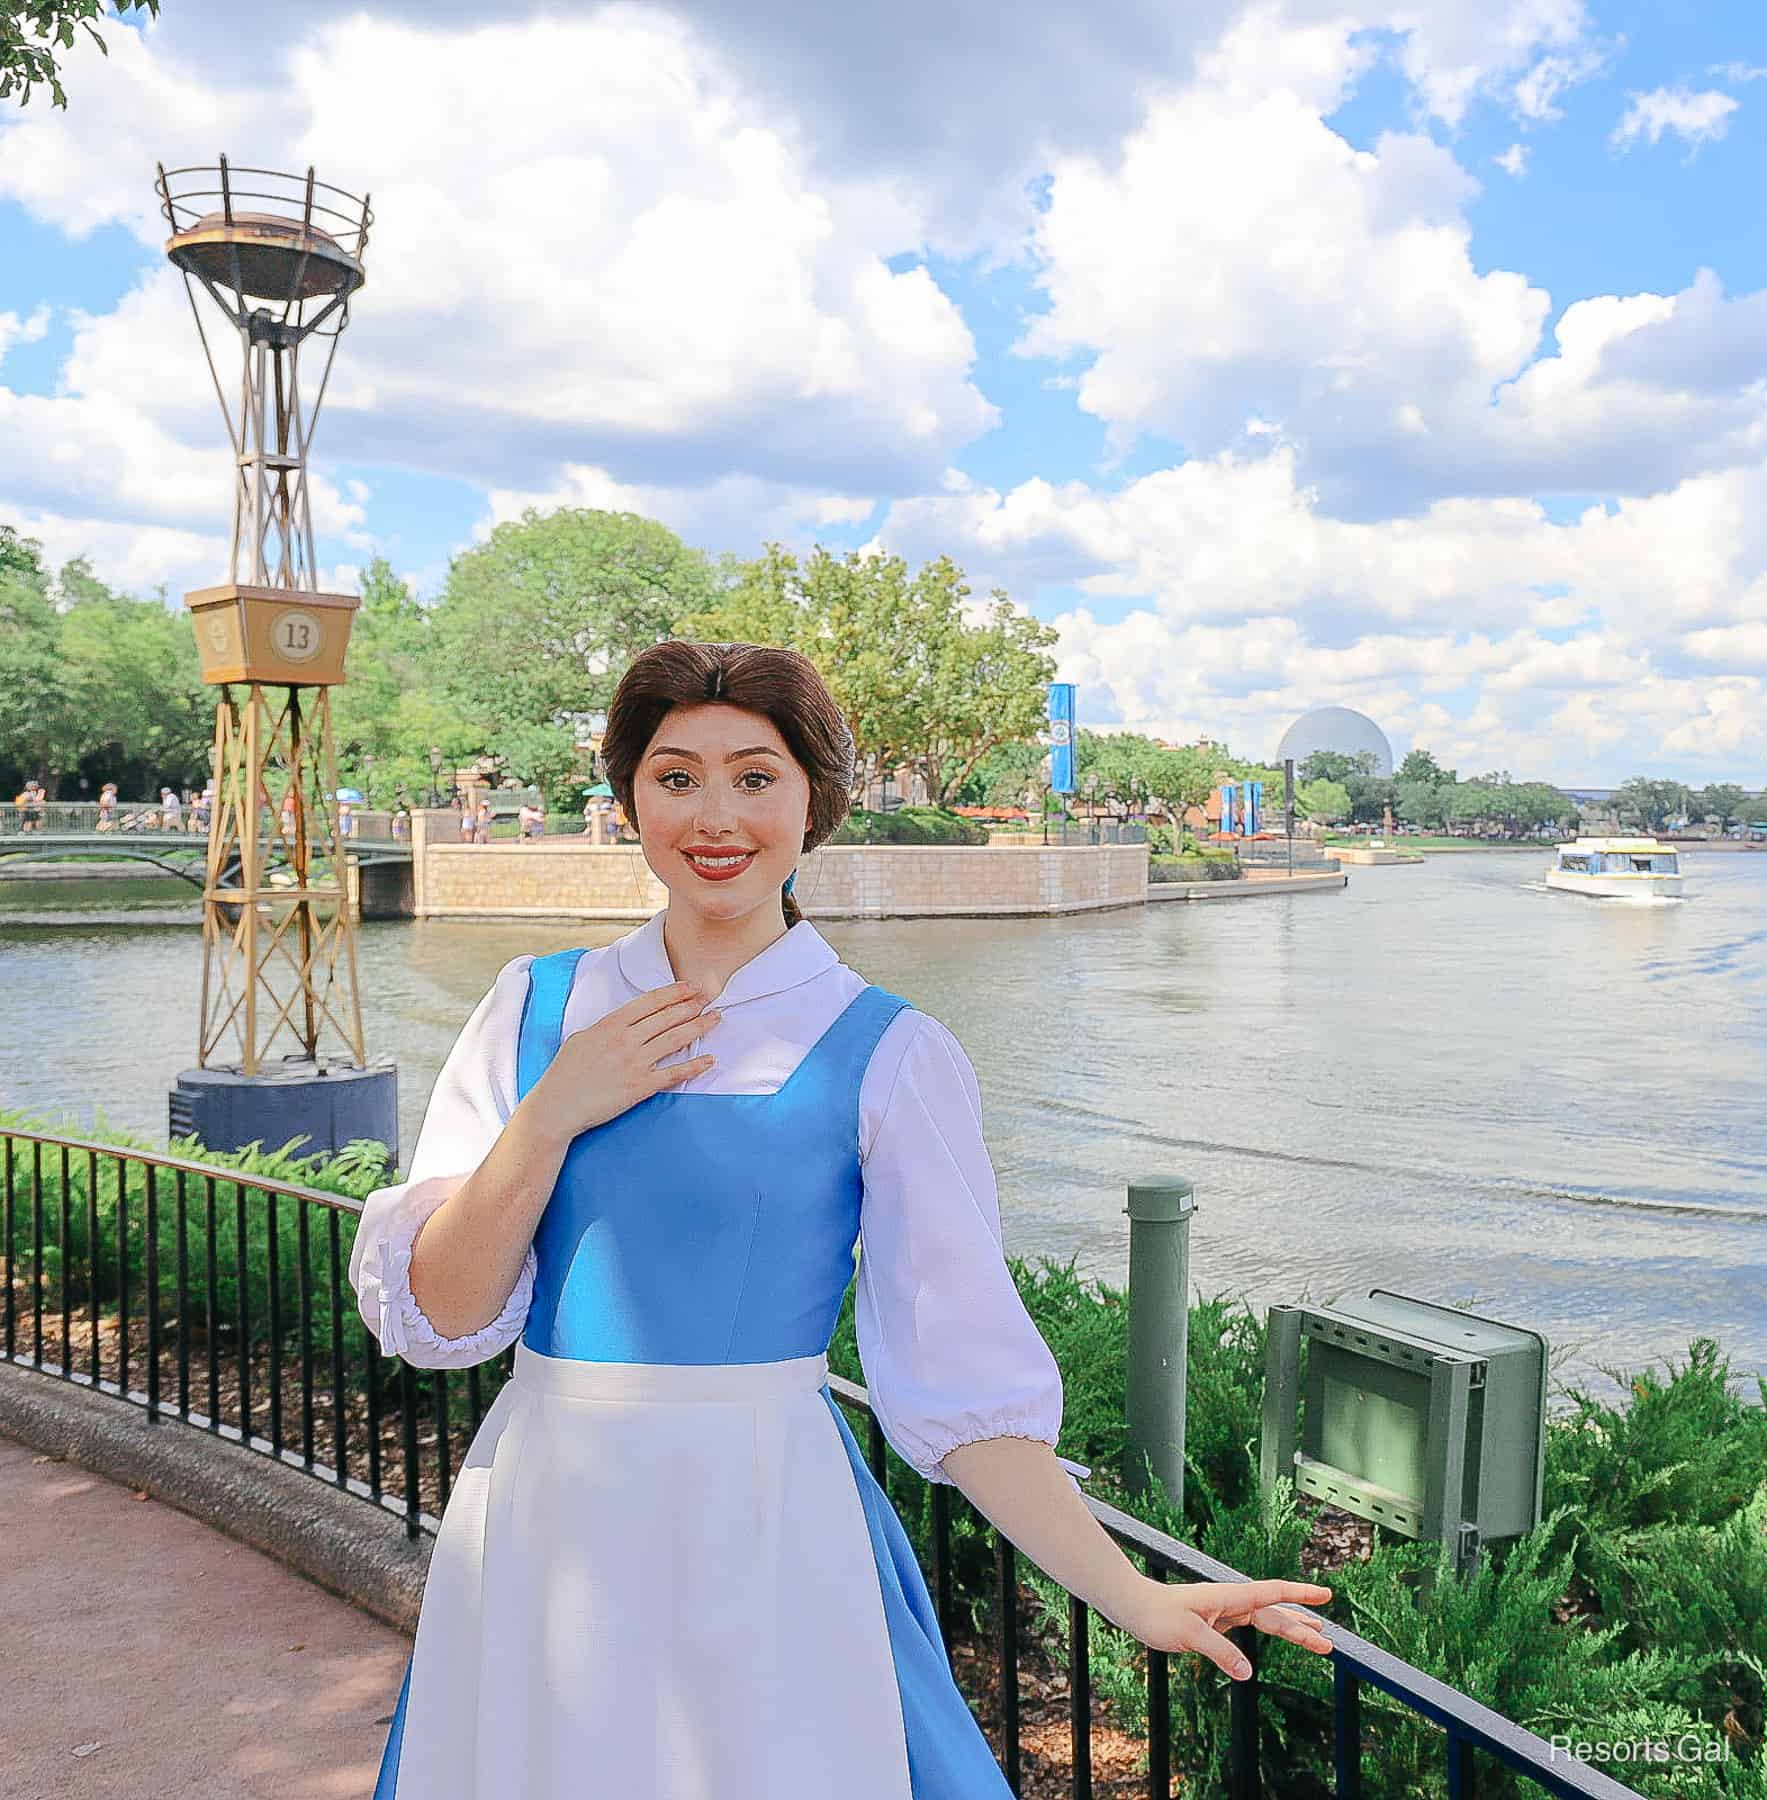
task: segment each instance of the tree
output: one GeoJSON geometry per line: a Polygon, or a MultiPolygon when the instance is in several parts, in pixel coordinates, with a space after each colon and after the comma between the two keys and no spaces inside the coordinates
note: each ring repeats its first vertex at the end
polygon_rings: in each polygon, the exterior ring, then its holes
{"type": "Polygon", "coordinates": [[[1403,760],[1397,772],[1397,780],[1404,783],[1425,784],[1434,787],[1454,784],[1457,778],[1455,771],[1442,768],[1428,749],[1414,748],[1403,760]]]}
{"type": "Polygon", "coordinates": [[[1670,818],[1684,814],[1690,803],[1689,791],[1679,782],[1635,776],[1622,784],[1615,794],[1614,807],[1621,820],[1654,832],[1662,829],[1670,818]]]}
{"type": "Polygon", "coordinates": [[[1040,743],[1025,740],[996,746],[982,757],[953,794],[952,804],[1008,808],[1021,807],[1027,791],[1041,784],[1047,752],[1040,743]]]}
{"type": "Polygon", "coordinates": [[[1340,783],[1323,779],[1314,779],[1297,788],[1296,799],[1297,810],[1305,818],[1316,823],[1327,824],[1340,822],[1350,813],[1350,796],[1340,783]]]}
{"type": "Polygon", "coordinates": [[[0,524],[0,577],[13,575],[43,586],[47,586],[41,555],[42,547],[38,540],[23,537],[10,525],[0,524]]]}
{"type": "Polygon", "coordinates": [[[9,527],[0,527],[0,772],[10,794],[23,779],[40,776],[53,785],[57,770],[67,762],[75,710],[60,655],[61,628],[35,541],[22,538],[9,527]]]}
{"type": "MultiPolygon", "coordinates": [[[[103,15],[103,0],[13,0],[13,4],[0,6],[0,101],[17,91],[20,106],[29,100],[33,87],[48,83],[55,106],[66,108],[66,95],[59,78],[56,52],[73,46],[77,30],[84,32],[106,56],[109,49],[90,21],[103,15]]],[[[158,14],[160,0],[112,0],[117,15],[131,11],[158,14]]]]}
{"type": "Polygon", "coordinates": [[[531,508],[495,529],[486,543],[455,558],[424,635],[435,688],[453,706],[462,735],[488,743],[501,730],[518,726],[562,725],[575,713],[603,709],[636,652],[671,635],[676,618],[712,597],[712,570],[706,558],[658,523],[630,514],[567,507],[544,515],[531,508]]]}
{"type": "Polygon", "coordinates": [[[1721,832],[1728,831],[1729,827],[1739,816],[1739,810],[1747,798],[1745,790],[1734,784],[1711,784],[1692,797],[1695,811],[1700,817],[1717,821],[1721,832]]]}
{"type": "Polygon", "coordinates": [[[1484,829],[1500,817],[1501,802],[1497,784],[1482,779],[1459,783],[1448,793],[1447,816],[1451,825],[1465,826],[1471,836],[1485,835],[1484,829]]]}
{"type": "Polygon", "coordinates": [[[161,596],[138,599],[116,593],[93,575],[85,559],[77,558],[62,567],[57,584],[66,605],[61,620],[61,651],[75,719],[64,754],[66,768],[80,767],[97,780],[116,779],[125,791],[156,792],[159,784],[199,786],[207,777],[214,730],[215,690],[204,683],[189,614],[169,609],[161,596]]]}
{"type": "MultiPolygon", "coordinates": [[[[360,605],[353,619],[343,685],[332,692],[331,709],[340,769],[360,782],[367,754],[375,757],[375,784],[390,795],[394,782],[429,781],[426,752],[453,710],[446,702],[442,674],[432,668],[430,617],[384,558],[376,557],[360,576],[360,605]]],[[[471,741],[449,748],[467,752],[479,746],[471,741]]]]}
{"type": "Polygon", "coordinates": [[[1446,828],[1454,783],[1437,784],[1423,779],[1405,777],[1403,773],[1396,783],[1395,812],[1400,819],[1409,824],[1440,831],[1446,828]]]}
{"type": "Polygon", "coordinates": [[[1379,823],[1384,820],[1386,808],[1397,803],[1397,787],[1393,779],[1358,772],[1350,775],[1341,783],[1349,797],[1352,821],[1379,823]]]}
{"type": "Polygon", "coordinates": [[[1522,783],[1514,786],[1512,803],[1519,824],[1532,833],[1552,825],[1562,829],[1576,824],[1579,816],[1577,807],[1557,788],[1545,783],[1522,783]]]}
{"type": "Polygon", "coordinates": [[[1149,763],[1148,783],[1151,793],[1181,826],[1189,807],[1204,807],[1222,778],[1220,771],[1221,753],[1196,746],[1183,746],[1169,749],[1157,748],[1149,763]]]}
{"type": "Polygon", "coordinates": [[[815,664],[852,728],[858,753],[857,786],[885,767],[918,766],[933,804],[949,804],[984,758],[1003,745],[1032,740],[1044,723],[1055,630],[1019,611],[999,589],[979,624],[966,623],[965,606],[970,590],[958,565],[941,556],[911,574],[901,557],[852,553],[836,558],[819,546],[803,563],[778,545],[769,545],[759,559],[726,564],[724,588],[708,606],[676,617],[677,636],[774,644],[798,650],[815,664]]]}
{"type": "Polygon", "coordinates": [[[1125,816],[1138,792],[1160,798],[1160,786],[1186,786],[1185,781],[1172,781],[1175,770],[1186,765],[1173,765],[1165,770],[1165,780],[1160,779],[1161,759],[1182,753],[1168,751],[1144,734],[1128,732],[1099,732],[1081,729],[1076,735],[1075,771],[1077,788],[1083,796],[1092,777],[1097,776],[1096,792],[1100,801],[1121,807],[1125,816]]]}
{"type": "Polygon", "coordinates": [[[1744,799],[1738,808],[1737,817],[1749,825],[1767,823],[1767,792],[1744,799]]]}
{"type": "Polygon", "coordinates": [[[1377,760],[1373,752],[1365,750],[1354,754],[1318,749],[1297,765],[1297,779],[1307,782],[1325,781],[1343,785],[1353,776],[1375,776],[1377,768],[1377,760]]]}
{"type": "Polygon", "coordinates": [[[497,734],[490,747],[501,759],[502,772],[524,783],[541,787],[554,807],[577,802],[581,797],[570,785],[576,763],[575,730],[562,724],[507,725],[497,734]]]}

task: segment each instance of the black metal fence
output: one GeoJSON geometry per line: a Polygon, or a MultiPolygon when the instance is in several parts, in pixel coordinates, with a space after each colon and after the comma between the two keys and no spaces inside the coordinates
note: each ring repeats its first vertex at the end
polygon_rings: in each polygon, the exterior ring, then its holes
{"type": "MultiPolygon", "coordinates": [[[[8,1362],[45,1372],[297,1467],[387,1512],[411,1537],[436,1528],[462,1455],[513,1365],[513,1354],[462,1371],[422,1370],[383,1356],[357,1311],[345,1274],[359,1201],[166,1155],[0,1127],[0,1256],[4,1279],[3,1349],[8,1362]]],[[[1454,1800],[1475,1794],[1479,1752],[1554,1793],[1622,1800],[1632,1791],[1577,1760],[1557,1758],[1545,1740],[1323,1618],[1319,1626],[1332,1639],[1334,1792],[1343,1800],[1359,1800],[1363,1767],[1362,1690],[1371,1685],[1442,1728],[1446,1793],[1454,1800]]],[[[995,1532],[992,1606],[999,1759],[1014,1793],[1022,1792],[1020,1591],[1014,1546],[995,1532]]],[[[1085,1503],[1112,1537],[1156,1580],[1243,1581],[1241,1574],[1089,1495],[1085,1503]]],[[[1263,1793],[1258,1633],[1246,1627],[1230,1633],[1254,1668],[1251,1680],[1228,1683],[1227,1777],[1230,1800],[1252,1800],[1263,1793]]],[[[1090,1608],[1070,1595],[1068,1626],[1070,1794],[1077,1800],[1093,1796],[1090,1608]]],[[[953,1522],[966,1501],[945,1483],[929,1486],[928,1581],[947,1646],[955,1640],[953,1522]]],[[[1167,1800],[1173,1779],[1170,1656],[1146,1652],[1148,1795],[1167,1800]]],[[[863,1388],[831,1374],[830,1393],[854,1414],[879,1484],[890,1475],[887,1442],[863,1388]]]]}
{"type": "Polygon", "coordinates": [[[1291,863],[1296,872],[1332,872],[1340,868],[1339,861],[1315,840],[1297,837],[1291,842],[1286,839],[1246,839],[1238,841],[1233,847],[1240,862],[1246,866],[1288,868],[1291,863]]]}
{"type": "Polygon", "coordinates": [[[1141,844],[1148,840],[1144,821],[1110,819],[1101,816],[1094,820],[1072,819],[1060,821],[1051,818],[1046,827],[1033,819],[1013,829],[1020,833],[1027,833],[1041,840],[1045,834],[1049,846],[1070,847],[1103,844],[1141,844]]]}

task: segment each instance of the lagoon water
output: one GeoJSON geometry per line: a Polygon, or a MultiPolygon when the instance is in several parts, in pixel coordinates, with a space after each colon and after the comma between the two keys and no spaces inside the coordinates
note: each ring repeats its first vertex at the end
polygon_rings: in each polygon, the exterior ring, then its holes
{"type": "MultiPolygon", "coordinates": [[[[1198,1186],[1191,1240],[1192,1292],[1240,1294],[1251,1306],[1393,1289],[1543,1330],[1553,1346],[1554,1383],[1614,1397],[1607,1373],[1683,1361],[1694,1336],[1715,1336],[1750,1400],[1767,1360],[1767,855],[1689,854],[1686,903],[1636,908],[1540,891],[1544,855],[1493,852],[1434,857],[1424,865],[1353,870],[1347,890],[1224,904],[1167,903],[1063,920],[821,923],[845,960],[949,1024],[978,1068],[1008,1251],[1053,1257],[1118,1286],[1128,1277],[1127,1181],[1178,1172],[1198,1186]]],[[[193,1060],[202,945],[176,887],[90,882],[0,883],[0,1102],[84,1127],[98,1118],[164,1139],[166,1087],[193,1060]]],[[[514,954],[609,941],[627,925],[370,923],[359,936],[369,1050],[397,1055],[406,1153],[447,1047],[499,967],[514,954]]]]}

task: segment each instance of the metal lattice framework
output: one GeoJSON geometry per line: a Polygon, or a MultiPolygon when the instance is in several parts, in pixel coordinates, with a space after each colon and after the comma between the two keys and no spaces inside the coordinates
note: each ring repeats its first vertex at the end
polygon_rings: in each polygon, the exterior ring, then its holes
{"type": "Polygon", "coordinates": [[[363,261],[372,216],[367,202],[316,180],[311,167],[303,178],[262,169],[231,169],[224,155],[214,168],[159,169],[156,190],[172,232],[166,254],[182,273],[234,455],[236,480],[229,578],[233,582],[313,589],[317,583],[306,460],[339,339],[348,322],[350,298],[365,280],[363,261]],[[195,293],[199,283],[240,335],[241,356],[236,405],[230,406],[195,293]],[[311,408],[304,407],[299,367],[302,346],[313,335],[326,341],[325,361],[311,408]],[[236,176],[259,185],[238,187],[236,176]]]}
{"type": "Polygon", "coordinates": [[[306,176],[231,167],[223,156],[214,167],[159,169],[155,188],[172,233],[165,252],[183,276],[234,456],[233,525],[228,584],[190,595],[207,682],[219,686],[214,753],[217,790],[204,889],[204,966],[198,1064],[258,1076],[292,1064],[321,1070],[328,1055],[365,1066],[346,858],[334,804],[337,782],[328,687],[340,681],[354,598],[318,593],[307,459],[336,349],[364,275],[363,258],[371,217],[368,202],[306,176]],[[197,292],[199,285],[235,329],[241,353],[237,377],[222,378],[197,292]],[[308,405],[300,368],[302,348],[313,337],[326,341],[323,369],[308,405]]]}
{"type": "Polygon", "coordinates": [[[236,1066],[251,1076],[282,1049],[303,1061],[319,1061],[328,1038],[361,1067],[366,1061],[358,993],[353,926],[345,892],[334,796],[337,783],[327,687],[271,689],[253,683],[237,710],[229,688],[216,709],[216,801],[204,894],[204,959],[199,1067],[236,1066]],[[286,775],[280,802],[273,806],[265,770],[286,775]]]}

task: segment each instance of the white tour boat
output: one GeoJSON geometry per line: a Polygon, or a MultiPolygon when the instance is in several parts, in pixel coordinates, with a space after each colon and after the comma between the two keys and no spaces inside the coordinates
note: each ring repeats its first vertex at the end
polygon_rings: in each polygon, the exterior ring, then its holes
{"type": "Polygon", "coordinates": [[[1581,837],[1558,848],[1556,861],[1545,877],[1548,888],[1598,897],[1635,900],[1681,898],[1683,881],[1677,850],[1659,844],[1655,837],[1581,837]]]}

